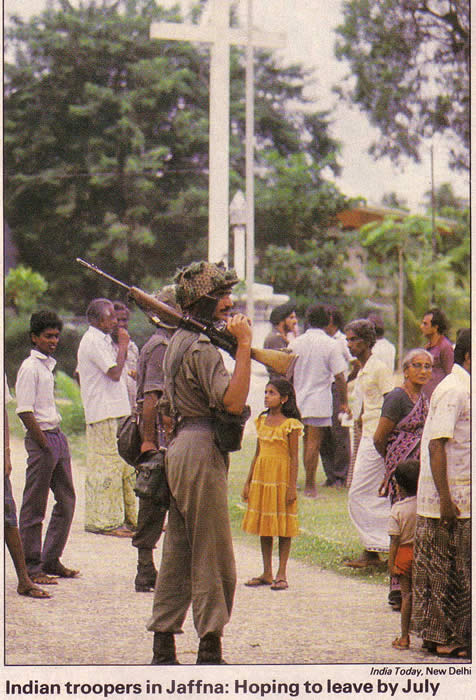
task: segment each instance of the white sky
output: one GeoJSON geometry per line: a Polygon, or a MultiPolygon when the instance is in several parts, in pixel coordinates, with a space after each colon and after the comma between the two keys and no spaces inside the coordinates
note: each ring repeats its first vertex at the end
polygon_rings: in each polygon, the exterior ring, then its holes
{"type": "MultiPolygon", "coordinates": [[[[379,203],[384,193],[394,191],[414,210],[419,209],[424,193],[431,188],[430,169],[430,143],[426,144],[421,150],[422,163],[418,165],[408,159],[401,168],[394,167],[388,158],[374,161],[367,153],[368,146],[378,136],[378,132],[370,126],[366,116],[357,110],[339,102],[330,88],[349,71],[347,64],[339,62],[334,57],[335,34],[333,30],[341,21],[341,0],[253,0],[254,25],[261,29],[286,33],[287,47],[281,51],[285,62],[300,62],[315,72],[316,82],[315,94],[317,109],[335,108],[332,114],[332,135],[342,143],[342,176],[336,180],[342,192],[349,196],[364,196],[370,204],[379,203]]],[[[447,148],[441,138],[434,138],[434,167],[435,187],[444,182],[450,182],[457,195],[468,198],[469,177],[449,170],[447,166],[447,148]]],[[[37,13],[46,5],[46,0],[4,0],[4,11],[6,19],[11,12],[25,16],[37,13]]],[[[246,16],[246,0],[240,0],[240,11],[245,22],[246,16]]],[[[177,5],[177,0],[159,0],[163,6],[177,5]]],[[[179,4],[183,7],[188,7],[188,0],[182,0],[179,4]]]]}

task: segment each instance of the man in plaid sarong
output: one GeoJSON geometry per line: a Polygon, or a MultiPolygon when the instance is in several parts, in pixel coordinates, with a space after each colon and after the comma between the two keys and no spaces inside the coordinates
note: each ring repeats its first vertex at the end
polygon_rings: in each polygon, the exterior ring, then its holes
{"type": "Polygon", "coordinates": [[[454,353],[455,363],[450,374],[442,380],[433,393],[421,443],[421,467],[417,499],[417,519],[415,539],[412,628],[424,641],[424,647],[443,657],[467,658],[470,654],[471,608],[470,433],[471,423],[470,408],[471,331],[467,328],[459,333],[454,353]]]}

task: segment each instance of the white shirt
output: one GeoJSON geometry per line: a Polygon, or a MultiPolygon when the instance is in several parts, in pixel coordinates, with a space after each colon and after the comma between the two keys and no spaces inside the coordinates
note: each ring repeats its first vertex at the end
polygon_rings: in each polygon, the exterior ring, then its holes
{"type": "Polygon", "coordinates": [[[297,403],[303,418],[314,417],[320,417],[324,418],[332,416],[332,397],[331,388],[335,375],[346,372],[347,364],[335,340],[327,335],[322,329],[310,328],[302,335],[291,342],[288,347],[298,355],[294,369],[294,386],[296,394],[297,403]]]}
{"type": "Polygon", "coordinates": [[[124,368],[119,381],[114,381],[107,376],[108,370],[117,365],[116,356],[111,337],[91,325],[81,340],[78,351],[78,369],[80,380],[81,396],[84,408],[86,423],[89,424],[112,418],[122,417],[130,414],[130,407],[127,390],[126,373],[124,368]]]}
{"type": "MultiPolygon", "coordinates": [[[[394,388],[393,374],[384,363],[375,356],[372,349],[372,353],[363,367],[359,371],[356,380],[356,393],[358,398],[362,403],[362,435],[368,437],[373,437],[380,418],[384,395],[394,388]]],[[[358,418],[360,414],[359,410],[359,415],[355,415],[354,418],[358,418]]]]}
{"type": "Polygon", "coordinates": [[[345,374],[346,380],[350,372],[349,366],[352,360],[353,359],[348,347],[346,335],[338,329],[332,338],[337,344],[347,364],[347,368],[344,374],[345,374]]]}
{"type": "Polygon", "coordinates": [[[61,417],[56,407],[54,395],[54,381],[53,370],[56,364],[56,360],[50,356],[43,354],[34,347],[30,352],[30,356],[24,360],[18,371],[15,389],[17,401],[16,414],[28,412],[33,414],[41,430],[49,430],[56,429],[61,421],[61,417]]]}
{"type": "Polygon", "coordinates": [[[394,373],[396,352],[395,346],[391,343],[385,338],[378,338],[376,342],[372,349],[372,354],[379,359],[394,373]]]}
{"type": "Polygon", "coordinates": [[[414,537],[416,522],[417,496],[411,496],[396,502],[391,506],[388,529],[388,534],[400,536],[399,545],[410,544],[414,542],[414,537]]]}
{"type": "Polygon", "coordinates": [[[431,397],[429,410],[421,441],[421,463],[417,499],[417,513],[423,517],[440,518],[440,500],[431,471],[429,452],[429,443],[431,439],[447,438],[445,445],[448,483],[452,500],[460,510],[459,518],[470,518],[470,467],[471,447],[470,443],[471,429],[470,404],[470,374],[456,363],[450,373],[436,387],[431,397]]]}

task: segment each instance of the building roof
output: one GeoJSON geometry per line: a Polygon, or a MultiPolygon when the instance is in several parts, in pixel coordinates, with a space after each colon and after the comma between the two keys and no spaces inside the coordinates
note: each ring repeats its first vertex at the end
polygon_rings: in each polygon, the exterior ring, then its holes
{"type": "MultiPolygon", "coordinates": [[[[366,224],[376,221],[383,221],[386,216],[391,216],[398,220],[400,220],[412,214],[408,211],[399,209],[394,209],[383,207],[371,207],[366,205],[362,205],[341,211],[337,214],[337,218],[344,230],[357,230],[366,224]]],[[[456,222],[438,217],[435,221],[439,234],[446,234],[453,231],[456,222]]],[[[422,218],[430,219],[429,215],[422,218]]]]}

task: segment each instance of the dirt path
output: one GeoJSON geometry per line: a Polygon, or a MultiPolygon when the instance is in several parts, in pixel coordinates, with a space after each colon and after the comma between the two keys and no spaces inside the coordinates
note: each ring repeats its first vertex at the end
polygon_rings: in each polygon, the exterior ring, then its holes
{"type": "MultiPolygon", "coordinates": [[[[420,640],[414,638],[411,650],[403,653],[391,648],[391,641],[399,631],[399,616],[386,605],[386,587],[357,581],[295,561],[289,565],[289,587],[287,591],[274,592],[267,588],[249,589],[242,584],[246,579],[260,572],[261,558],[257,548],[238,542],[235,547],[238,572],[238,582],[233,616],[224,636],[225,657],[230,664],[301,664],[437,662],[420,650],[420,640]]],[[[37,601],[18,596],[15,589],[16,578],[10,558],[6,559],[6,664],[11,665],[68,665],[117,664],[138,665],[150,663],[152,635],[145,628],[152,604],[152,594],[136,593],[133,588],[136,560],[135,553],[129,541],[86,533],[83,528],[83,477],[80,464],[73,464],[78,502],[70,538],[63,559],[65,564],[81,570],[81,579],[60,581],[59,586],[50,587],[54,597],[49,601],[37,601]]],[[[185,664],[194,664],[198,641],[189,615],[183,634],[177,640],[179,660],[185,664]]],[[[24,451],[20,441],[13,440],[13,485],[17,506],[22,502],[24,451]]],[[[157,550],[155,562],[161,561],[157,550]]]]}

